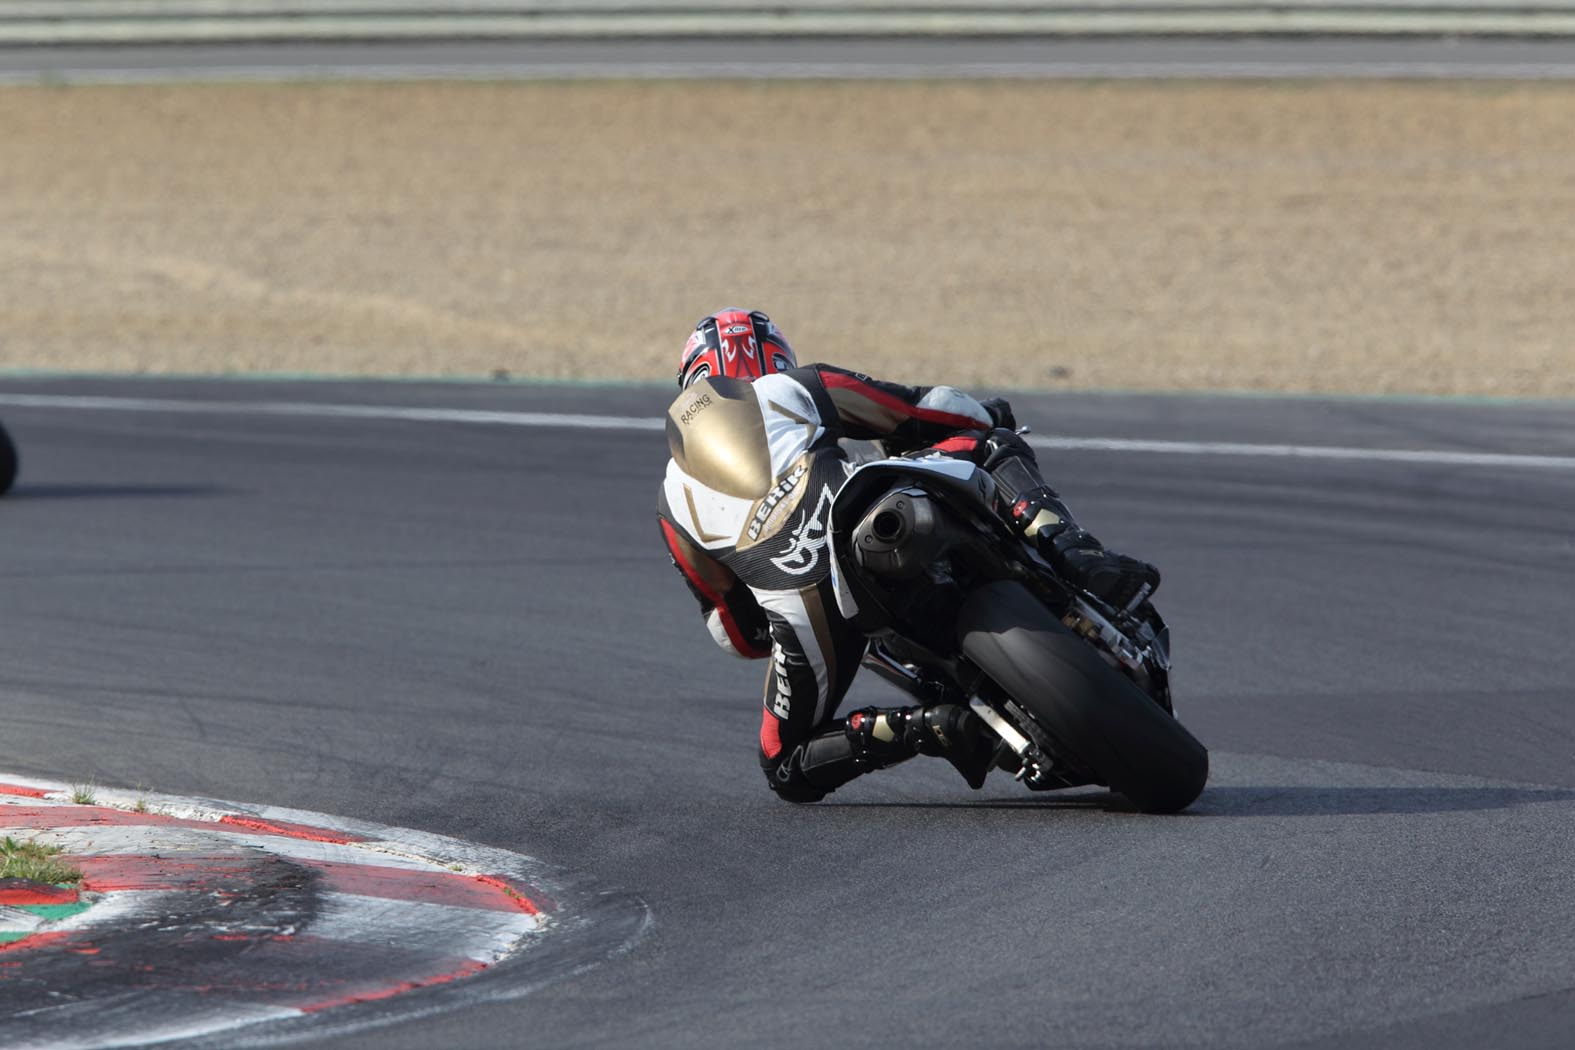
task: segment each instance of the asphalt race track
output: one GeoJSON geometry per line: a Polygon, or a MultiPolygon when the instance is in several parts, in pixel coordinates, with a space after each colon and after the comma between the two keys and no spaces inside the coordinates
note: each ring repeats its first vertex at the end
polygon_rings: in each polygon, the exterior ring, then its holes
{"type": "MultiPolygon", "coordinates": [[[[0,505],[0,687],[7,727],[0,768],[62,779],[290,806],[419,829],[526,853],[645,900],[655,925],[630,952],[520,998],[323,1041],[337,1047],[655,1046],[1460,1047],[1567,1048],[1575,1028],[1575,648],[1575,427],[1571,406],[1057,395],[1017,399],[1019,416],[1045,435],[1527,454],[1541,466],[1292,457],[1048,450],[1042,459],[1088,526],[1164,566],[1162,604],[1176,632],[1178,710],[1214,753],[1212,786],[1186,816],[1143,818],[1096,791],[1031,797],[1003,778],[972,794],[947,766],[922,759],[851,785],[826,804],[799,809],[770,797],[754,762],[761,671],[715,650],[661,548],[651,510],[665,454],[660,432],[251,411],[243,403],[388,405],[646,418],[661,412],[665,390],[495,385],[4,380],[0,413],[22,452],[22,477],[0,505]],[[19,408],[17,394],[208,401],[201,412],[41,402],[19,408]]],[[[898,700],[872,677],[855,687],[853,705],[898,700]]]]}

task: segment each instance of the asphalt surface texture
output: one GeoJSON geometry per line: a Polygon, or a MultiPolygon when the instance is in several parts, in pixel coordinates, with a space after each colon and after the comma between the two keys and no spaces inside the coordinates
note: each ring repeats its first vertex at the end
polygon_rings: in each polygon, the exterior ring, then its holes
{"type": "Polygon", "coordinates": [[[1417,78],[1568,79],[1575,76],[1575,41],[1476,38],[1178,39],[845,39],[739,38],[726,40],[653,40],[439,41],[400,43],[310,43],[67,47],[0,47],[0,83],[136,82],[141,81],[342,79],[795,78],[866,78],[893,79],[962,77],[1097,78],[1417,78]]]}
{"type": "MultiPolygon", "coordinates": [[[[269,400],[657,416],[667,390],[496,385],[8,379],[0,394],[106,395],[219,401],[212,414],[0,406],[23,457],[17,488],[0,502],[0,695],[8,721],[0,768],[68,780],[297,807],[439,833],[519,851],[645,901],[655,923],[630,950],[519,998],[306,1044],[340,1047],[663,1046],[1454,1047],[1567,1048],[1575,1031],[1575,647],[1575,470],[1115,452],[1044,453],[1043,465],[1088,528],[1165,570],[1159,601],[1174,630],[1178,712],[1213,752],[1212,784],[1185,816],[1142,817],[1098,790],[1031,795],[1000,774],[974,793],[941,761],[921,759],[856,781],[820,805],[796,808],[770,795],[754,759],[762,669],[716,650],[661,546],[652,508],[666,453],[661,433],[224,412],[221,403],[269,400]]],[[[1044,434],[1560,454],[1575,448],[1575,406],[1060,394],[1015,398],[1019,416],[1044,434]]],[[[845,706],[904,702],[867,674],[845,706]]]]}

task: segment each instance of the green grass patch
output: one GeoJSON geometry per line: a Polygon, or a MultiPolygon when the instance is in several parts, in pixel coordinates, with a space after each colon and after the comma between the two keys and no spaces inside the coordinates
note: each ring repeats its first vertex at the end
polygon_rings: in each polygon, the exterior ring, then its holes
{"type": "Polygon", "coordinates": [[[62,848],[29,841],[20,842],[9,835],[0,840],[0,878],[18,878],[50,884],[73,884],[81,881],[81,872],[55,859],[62,848]]]}
{"type": "Polygon", "coordinates": [[[85,785],[79,785],[74,787],[71,795],[73,803],[83,805],[92,805],[96,804],[95,786],[90,783],[85,785]]]}

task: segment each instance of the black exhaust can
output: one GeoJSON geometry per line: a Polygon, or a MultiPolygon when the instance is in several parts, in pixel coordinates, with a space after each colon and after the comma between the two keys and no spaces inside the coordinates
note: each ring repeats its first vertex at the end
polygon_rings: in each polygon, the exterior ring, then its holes
{"type": "Polygon", "coordinates": [[[944,552],[951,543],[950,530],[944,527],[929,496],[919,489],[893,489],[873,504],[853,531],[853,547],[857,561],[864,569],[874,575],[904,579],[915,577],[944,552]]]}

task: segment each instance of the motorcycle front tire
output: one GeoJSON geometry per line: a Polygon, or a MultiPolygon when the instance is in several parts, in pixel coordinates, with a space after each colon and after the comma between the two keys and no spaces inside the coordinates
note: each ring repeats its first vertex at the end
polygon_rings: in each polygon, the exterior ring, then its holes
{"type": "Polygon", "coordinates": [[[980,587],[968,595],[958,619],[958,635],[964,655],[1032,715],[1054,740],[1145,813],[1176,813],[1188,807],[1201,793],[1208,778],[1208,751],[1190,732],[1065,625],[1021,583],[1000,580],[980,587]]]}

